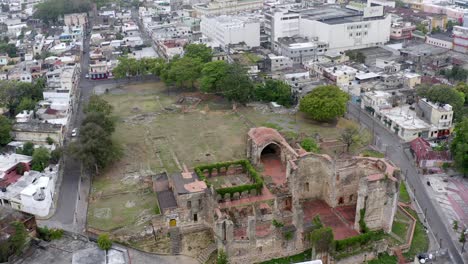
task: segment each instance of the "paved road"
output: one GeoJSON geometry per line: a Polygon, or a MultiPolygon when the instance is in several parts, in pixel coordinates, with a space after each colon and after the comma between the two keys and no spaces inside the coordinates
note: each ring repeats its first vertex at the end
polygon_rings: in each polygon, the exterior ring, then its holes
{"type": "Polygon", "coordinates": [[[427,212],[427,220],[429,225],[439,242],[442,238],[442,243],[441,247],[448,249],[454,263],[468,263],[466,256],[463,258],[460,253],[460,247],[459,243],[454,244],[447,230],[447,226],[442,220],[437,208],[433,205],[426,189],[427,187],[413,164],[413,160],[409,159],[405,152],[403,143],[399,138],[384,127],[372,117],[360,109],[358,105],[348,103],[348,114],[354,119],[359,120],[362,125],[373,131],[376,139],[374,143],[378,146],[383,146],[386,156],[394,163],[401,168],[402,172],[406,174],[406,178],[407,182],[414,193],[417,201],[422,210],[427,212]]]}

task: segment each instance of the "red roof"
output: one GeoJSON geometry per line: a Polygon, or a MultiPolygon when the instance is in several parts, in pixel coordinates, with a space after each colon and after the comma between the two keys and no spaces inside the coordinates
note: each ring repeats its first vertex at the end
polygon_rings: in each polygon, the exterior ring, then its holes
{"type": "Polygon", "coordinates": [[[59,111],[54,109],[48,108],[47,108],[45,112],[47,114],[54,115],[59,111]]]}
{"type": "Polygon", "coordinates": [[[430,145],[428,141],[422,138],[419,137],[410,142],[411,148],[415,154],[418,163],[422,160],[436,160],[449,161],[451,160],[449,151],[434,151],[430,145]]]}

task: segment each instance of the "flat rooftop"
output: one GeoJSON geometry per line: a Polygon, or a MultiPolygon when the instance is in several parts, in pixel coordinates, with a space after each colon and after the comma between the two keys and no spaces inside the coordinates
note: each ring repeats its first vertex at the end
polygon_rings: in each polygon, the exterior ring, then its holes
{"type": "Polygon", "coordinates": [[[361,17],[361,14],[357,11],[349,9],[338,7],[340,6],[326,6],[324,7],[311,9],[301,10],[303,11],[298,11],[301,15],[303,19],[316,20],[322,21],[323,20],[329,20],[333,19],[346,18],[356,16],[361,17]]]}

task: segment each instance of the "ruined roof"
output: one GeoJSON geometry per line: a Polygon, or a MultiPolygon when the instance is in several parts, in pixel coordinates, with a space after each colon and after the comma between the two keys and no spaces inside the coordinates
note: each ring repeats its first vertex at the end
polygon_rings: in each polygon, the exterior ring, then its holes
{"type": "Polygon", "coordinates": [[[261,145],[270,141],[285,142],[287,141],[282,137],[280,133],[274,129],[265,127],[259,127],[257,128],[253,128],[249,130],[248,134],[251,139],[258,145],[261,145]]]}
{"type": "Polygon", "coordinates": [[[177,173],[173,174],[171,178],[177,194],[185,194],[204,191],[207,187],[206,183],[204,181],[200,181],[197,176],[196,173],[190,173],[185,172],[181,173],[177,173]],[[191,178],[186,176],[191,175],[191,178]]]}

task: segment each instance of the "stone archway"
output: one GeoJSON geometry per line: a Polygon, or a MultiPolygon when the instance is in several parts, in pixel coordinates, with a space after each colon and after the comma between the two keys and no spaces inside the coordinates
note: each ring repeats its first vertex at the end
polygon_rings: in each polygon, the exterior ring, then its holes
{"type": "Polygon", "coordinates": [[[281,161],[281,148],[275,143],[271,143],[266,146],[265,146],[261,152],[260,156],[260,160],[263,162],[264,159],[277,159],[281,161]]]}
{"type": "Polygon", "coordinates": [[[282,150],[280,146],[275,143],[270,143],[264,147],[260,153],[260,162],[262,163],[264,170],[263,174],[266,176],[270,176],[275,184],[280,185],[284,183],[286,179],[286,174],[285,169],[286,169],[283,163],[282,154],[282,150]]]}

